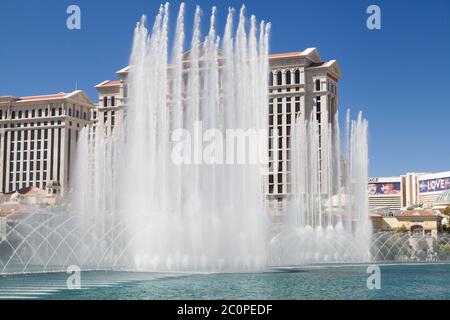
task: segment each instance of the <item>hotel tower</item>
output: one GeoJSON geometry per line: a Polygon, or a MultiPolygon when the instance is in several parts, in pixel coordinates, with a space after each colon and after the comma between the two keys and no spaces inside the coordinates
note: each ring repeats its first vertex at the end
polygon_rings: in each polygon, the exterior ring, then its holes
{"type": "MultiPolygon", "coordinates": [[[[267,173],[267,182],[266,193],[276,209],[277,205],[292,192],[291,181],[291,139],[292,129],[297,116],[301,118],[309,117],[315,109],[317,119],[322,128],[321,132],[326,132],[328,124],[332,124],[338,108],[338,82],[341,76],[340,68],[335,60],[323,61],[320,57],[317,48],[310,48],[300,52],[294,52],[269,55],[270,64],[268,105],[270,141],[269,146],[270,169],[267,173]]],[[[128,66],[117,72],[119,80],[106,80],[95,87],[99,93],[99,100],[93,112],[93,117],[97,123],[101,122],[109,131],[118,120],[118,116],[123,118],[126,108],[128,66]]],[[[326,166],[321,167],[322,192],[327,193],[328,188],[326,184],[328,172],[326,166]]],[[[320,138],[320,145],[324,146],[329,143],[327,134],[323,134],[320,138]]],[[[326,162],[325,155],[321,155],[321,161],[326,162]]]]}
{"type": "Polygon", "coordinates": [[[82,91],[75,91],[71,93],[61,93],[50,95],[23,97],[7,96],[0,96],[0,189],[2,193],[10,193],[28,187],[34,187],[45,189],[48,184],[57,185],[63,193],[67,191],[71,178],[71,174],[76,153],[76,144],[80,130],[84,127],[90,125],[92,102],[82,91]]]}

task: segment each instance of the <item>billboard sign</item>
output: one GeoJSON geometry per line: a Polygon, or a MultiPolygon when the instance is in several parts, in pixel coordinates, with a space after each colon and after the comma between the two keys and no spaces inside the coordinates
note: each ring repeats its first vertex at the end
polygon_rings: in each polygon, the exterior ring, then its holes
{"type": "Polygon", "coordinates": [[[401,192],[401,186],[400,182],[379,182],[369,181],[368,186],[368,191],[369,195],[399,195],[401,192]]]}
{"type": "Polygon", "coordinates": [[[450,177],[443,177],[445,178],[440,178],[425,180],[421,180],[419,183],[420,189],[420,193],[436,192],[441,191],[450,190],[450,177]]]}

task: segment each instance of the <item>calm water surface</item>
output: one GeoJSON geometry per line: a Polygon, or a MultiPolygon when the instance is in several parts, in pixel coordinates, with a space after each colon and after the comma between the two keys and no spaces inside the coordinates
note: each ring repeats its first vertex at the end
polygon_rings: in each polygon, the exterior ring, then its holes
{"type": "Polygon", "coordinates": [[[312,266],[270,271],[264,273],[244,274],[169,274],[114,272],[81,272],[81,290],[68,290],[66,284],[67,274],[55,274],[8,276],[0,277],[0,299],[194,299],[339,299],[450,299],[450,264],[418,264],[416,265],[381,265],[382,290],[368,290],[366,284],[369,274],[366,273],[367,266],[312,266]]]}

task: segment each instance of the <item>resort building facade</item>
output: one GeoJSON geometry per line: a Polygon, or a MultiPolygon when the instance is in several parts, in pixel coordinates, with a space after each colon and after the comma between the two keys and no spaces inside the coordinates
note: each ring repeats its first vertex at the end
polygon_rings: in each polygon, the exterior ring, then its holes
{"type": "MultiPolygon", "coordinates": [[[[338,109],[338,83],[341,76],[340,68],[335,60],[327,61],[322,60],[316,48],[310,48],[300,52],[294,52],[278,54],[270,54],[269,59],[270,71],[269,75],[268,120],[270,137],[269,144],[269,170],[267,179],[266,192],[269,199],[273,201],[274,209],[292,192],[291,177],[291,136],[295,122],[298,116],[303,120],[310,117],[312,112],[316,112],[315,116],[324,130],[320,131],[324,133],[320,138],[320,145],[324,147],[329,143],[327,131],[328,125],[332,123],[338,109]]],[[[102,123],[109,131],[119,119],[123,117],[126,110],[127,86],[127,78],[129,66],[117,72],[120,80],[106,80],[95,87],[99,93],[98,105],[93,111],[93,117],[98,125],[102,123]]],[[[327,166],[322,166],[321,175],[323,193],[327,193],[327,166]]],[[[328,159],[320,158],[324,162],[328,159]]]]}
{"type": "Polygon", "coordinates": [[[420,206],[427,209],[442,209],[450,205],[450,203],[444,195],[450,192],[450,171],[436,173],[409,173],[396,177],[388,177],[370,178],[368,183],[369,205],[371,209],[394,211],[404,208],[416,207],[420,206]]]}
{"type": "Polygon", "coordinates": [[[76,146],[79,132],[83,128],[91,124],[91,111],[93,104],[83,91],[78,90],[70,93],[61,93],[50,95],[23,97],[7,96],[0,96],[0,192],[5,193],[11,193],[25,188],[34,187],[45,190],[51,182],[51,190],[64,192],[68,191],[76,150],[76,146]]]}

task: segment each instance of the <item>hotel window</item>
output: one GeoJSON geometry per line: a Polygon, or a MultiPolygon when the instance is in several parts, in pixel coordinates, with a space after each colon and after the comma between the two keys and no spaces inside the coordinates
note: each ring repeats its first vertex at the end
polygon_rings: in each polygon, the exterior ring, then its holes
{"type": "Polygon", "coordinates": [[[286,124],[289,124],[287,125],[291,124],[291,117],[292,116],[288,115],[286,117],[286,124]]]}
{"type": "Polygon", "coordinates": [[[28,118],[29,116],[29,112],[27,109],[25,112],[25,118],[28,118]]]}
{"type": "Polygon", "coordinates": [[[76,110],[76,118],[80,118],[80,111],[78,110],[76,110]]]}
{"type": "Polygon", "coordinates": [[[62,115],[62,109],[60,106],[58,110],[58,115],[62,115]]]}
{"type": "Polygon", "coordinates": [[[279,125],[282,124],[282,115],[278,115],[277,118],[277,122],[279,125]]]}
{"type": "Polygon", "coordinates": [[[301,71],[297,70],[295,72],[295,82],[296,84],[300,84],[300,72],[301,71]]]}
{"type": "Polygon", "coordinates": [[[115,96],[111,96],[111,106],[113,106],[114,108],[115,104],[115,96]]]}
{"type": "Polygon", "coordinates": [[[16,115],[15,111],[12,111],[11,116],[12,119],[15,119],[15,115],[16,115]]]}
{"type": "Polygon", "coordinates": [[[282,73],[280,70],[277,74],[277,84],[278,86],[282,85],[282,73]]]}
{"type": "Polygon", "coordinates": [[[35,109],[33,109],[31,113],[31,115],[34,119],[35,116],[35,112],[36,114],[35,109]]]}
{"type": "Polygon", "coordinates": [[[316,98],[316,110],[319,114],[321,111],[321,98],[322,97],[318,96],[316,98]]]}
{"type": "Polygon", "coordinates": [[[291,72],[288,70],[286,73],[286,84],[289,85],[291,84],[291,72]]]}
{"type": "Polygon", "coordinates": [[[273,74],[271,71],[269,74],[269,86],[273,86],[273,74]]]}
{"type": "Polygon", "coordinates": [[[56,116],[56,110],[57,109],[53,108],[51,110],[51,116],[56,116]]]}
{"type": "Polygon", "coordinates": [[[318,78],[316,81],[315,79],[315,90],[317,91],[321,91],[321,82],[318,78]]]}
{"type": "Polygon", "coordinates": [[[39,109],[38,112],[38,117],[42,117],[42,109],[39,109]]]}
{"type": "Polygon", "coordinates": [[[44,109],[44,114],[47,118],[48,114],[48,109],[44,109]]]}
{"type": "Polygon", "coordinates": [[[105,96],[103,99],[103,107],[107,107],[108,102],[108,98],[105,96]]]}
{"type": "Polygon", "coordinates": [[[70,118],[72,115],[72,110],[73,109],[69,108],[69,113],[68,111],[70,118]]]}

